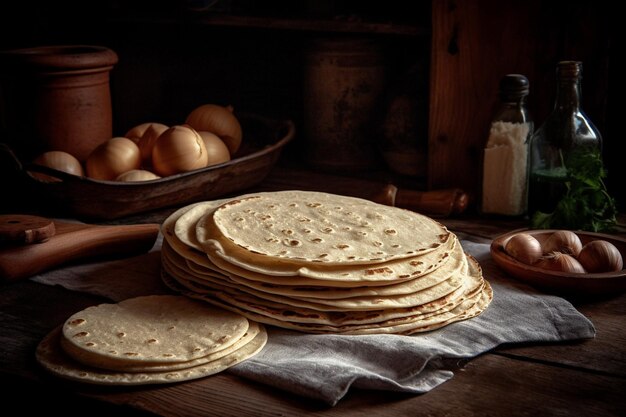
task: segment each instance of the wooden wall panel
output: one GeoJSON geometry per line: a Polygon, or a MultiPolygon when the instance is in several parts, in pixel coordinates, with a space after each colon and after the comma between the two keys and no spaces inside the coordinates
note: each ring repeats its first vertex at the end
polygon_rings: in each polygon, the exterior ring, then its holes
{"type": "Polygon", "coordinates": [[[432,0],[431,78],[430,83],[428,188],[461,187],[475,195],[480,192],[481,162],[482,151],[487,138],[489,125],[497,100],[499,78],[508,73],[522,73],[530,79],[529,108],[536,124],[541,124],[552,108],[555,94],[554,74],[558,60],[583,60],[584,69],[583,90],[583,107],[605,136],[605,149],[618,139],[609,138],[604,129],[607,110],[608,70],[610,39],[607,22],[609,12],[602,4],[589,1],[574,2],[529,0],[524,2],[488,0],[432,0]]]}

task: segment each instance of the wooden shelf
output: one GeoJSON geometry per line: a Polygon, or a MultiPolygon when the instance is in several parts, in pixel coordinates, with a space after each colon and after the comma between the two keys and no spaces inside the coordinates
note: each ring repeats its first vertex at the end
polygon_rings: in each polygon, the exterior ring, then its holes
{"type": "Polygon", "coordinates": [[[170,24],[174,25],[181,24],[196,24],[216,27],[262,29],[304,32],[312,32],[383,35],[418,37],[429,35],[430,30],[422,26],[402,23],[382,22],[373,22],[347,19],[315,19],[300,17],[283,17],[251,16],[215,13],[213,14],[181,15],[172,17],[162,16],[126,16],[111,19],[115,22],[121,23],[170,24]]]}
{"type": "Polygon", "coordinates": [[[371,34],[414,36],[424,36],[429,32],[424,28],[416,26],[403,24],[385,23],[357,21],[338,19],[334,20],[326,19],[284,18],[263,17],[228,15],[222,15],[217,14],[200,17],[198,21],[207,25],[220,26],[284,30],[320,32],[371,34]]]}

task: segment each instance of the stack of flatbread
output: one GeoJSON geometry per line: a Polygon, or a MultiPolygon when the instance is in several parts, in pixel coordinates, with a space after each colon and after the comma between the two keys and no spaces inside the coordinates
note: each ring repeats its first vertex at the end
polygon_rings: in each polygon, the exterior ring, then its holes
{"type": "Polygon", "coordinates": [[[172,295],[139,297],[123,301],[117,304],[106,304],[90,307],[73,315],[41,341],[36,350],[36,358],[41,365],[55,375],[68,379],[102,385],[135,385],[169,383],[200,378],[220,372],[255,355],[263,348],[267,340],[267,334],[263,325],[253,322],[238,314],[181,296],[172,295]]]}
{"type": "Polygon", "coordinates": [[[247,195],[237,198],[192,204],[176,211],[163,222],[162,276],[166,285],[180,293],[238,313],[258,322],[311,333],[366,334],[384,333],[409,334],[431,330],[478,315],[487,308],[493,294],[477,262],[464,252],[456,236],[438,222],[417,213],[356,198],[317,192],[283,191],[247,195]]]}

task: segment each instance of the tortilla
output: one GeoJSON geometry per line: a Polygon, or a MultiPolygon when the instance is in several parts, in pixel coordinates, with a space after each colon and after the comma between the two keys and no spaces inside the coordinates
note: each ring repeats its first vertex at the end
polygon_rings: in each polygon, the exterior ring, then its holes
{"type": "Polygon", "coordinates": [[[248,329],[244,335],[232,345],[202,357],[188,361],[168,363],[166,364],[155,362],[144,361],[140,362],[123,358],[117,358],[115,359],[101,356],[97,354],[78,349],[63,337],[60,338],[60,345],[64,352],[76,361],[88,366],[98,368],[123,372],[163,372],[183,369],[208,363],[223,357],[241,348],[257,336],[264,328],[255,322],[249,320],[249,325],[248,329]]]}
{"type": "Polygon", "coordinates": [[[100,385],[142,385],[171,383],[197,379],[218,373],[243,361],[250,358],[262,350],[267,341],[267,334],[264,330],[260,332],[248,343],[239,349],[223,357],[207,363],[177,370],[150,372],[128,372],[110,371],[86,366],[74,360],[64,352],[60,345],[60,340],[63,332],[60,326],[47,335],[39,344],[36,350],[36,360],[47,370],[57,376],[70,380],[100,385]]]}
{"type": "Polygon", "coordinates": [[[175,237],[179,239],[182,243],[202,253],[203,253],[203,249],[196,237],[195,226],[198,220],[204,215],[213,211],[222,204],[230,200],[227,199],[221,199],[223,200],[207,201],[198,203],[191,206],[179,215],[171,218],[169,222],[174,224],[173,231],[175,237]]]}
{"type": "Polygon", "coordinates": [[[420,214],[351,197],[294,190],[244,195],[235,199],[200,203],[172,215],[165,223],[173,236],[165,239],[162,249],[162,279],[166,285],[183,295],[203,301],[261,323],[312,333],[363,334],[386,333],[409,334],[427,331],[480,314],[489,304],[493,296],[489,283],[485,281],[479,264],[464,252],[457,237],[438,222],[420,214]]]}
{"type": "Polygon", "coordinates": [[[242,314],[250,319],[267,324],[308,333],[357,334],[376,334],[380,333],[411,334],[434,330],[455,322],[475,317],[487,308],[494,295],[488,282],[484,281],[482,286],[475,293],[471,299],[464,299],[462,304],[451,310],[442,310],[442,314],[407,316],[380,322],[376,322],[370,325],[350,325],[336,326],[301,323],[277,318],[270,315],[262,315],[250,309],[243,309],[218,299],[191,291],[187,290],[164,272],[162,276],[164,283],[174,290],[193,298],[205,301],[217,306],[242,314]]]}
{"type": "MultiPolygon", "coordinates": [[[[289,285],[293,279],[280,279],[278,283],[274,280],[261,275],[243,271],[242,277],[232,272],[227,274],[229,279],[246,287],[269,293],[308,298],[334,299],[369,296],[393,296],[414,293],[437,285],[453,276],[467,274],[467,264],[461,245],[457,244],[452,252],[446,257],[445,261],[441,267],[429,269],[423,268],[431,272],[424,274],[419,273],[407,274],[402,273],[404,267],[411,268],[411,261],[393,262],[397,265],[386,264],[379,268],[394,271],[398,274],[395,280],[384,281],[385,285],[362,285],[370,281],[359,282],[358,286],[338,286],[321,284],[329,284],[328,280],[316,280],[306,281],[308,285],[289,285]],[[254,279],[248,278],[254,275],[254,279]]],[[[367,269],[360,271],[351,271],[355,276],[359,273],[366,273],[367,269]]],[[[294,277],[294,281],[302,281],[299,279],[294,277]]]]}
{"type": "Polygon", "coordinates": [[[214,290],[200,289],[193,284],[179,277],[170,275],[166,270],[162,271],[163,280],[169,287],[178,292],[242,314],[252,320],[287,328],[318,333],[330,332],[334,333],[358,331],[362,333],[372,332],[376,328],[386,328],[392,325],[422,322],[429,317],[431,325],[437,320],[450,320],[462,313],[464,309],[468,309],[482,297],[488,286],[476,261],[469,257],[471,265],[469,276],[464,281],[465,285],[452,297],[443,297],[432,302],[409,308],[400,309],[388,309],[369,311],[319,311],[268,301],[245,294],[239,294],[226,290],[214,290]]]}
{"type": "Polygon", "coordinates": [[[249,196],[232,200],[219,206],[214,212],[201,218],[196,225],[196,236],[202,248],[212,247],[229,262],[245,268],[251,266],[271,266],[277,263],[299,267],[309,263],[332,265],[352,265],[375,264],[390,260],[407,258],[428,253],[437,249],[448,241],[450,234],[443,225],[425,216],[409,211],[374,203],[367,200],[325,193],[298,191],[284,191],[271,194],[249,196]]]}
{"type": "MultiPolygon", "coordinates": [[[[277,284],[341,286],[354,287],[353,282],[347,283],[343,281],[364,281],[362,285],[384,285],[388,283],[378,281],[396,281],[412,279],[431,273],[448,262],[450,254],[458,244],[456,237],[452,235],[445,244],[421,256],[378,264],[375,268],[370,266],[340,266],[329,269],[325,266],[314,264],[301,267],[296,270],[292,267],[274,263],[267,269],[249,268],[260,272],[254,272],[222,259],[214,253],[213,246],[209,245],[208,253],[209,259],[198,251],[198,239],[191,230],[195,227],[196,233],[205,234],[205,229],[202,225],[205,217],[213,215],[215,209],[229,200],[219,200],[212,202],[196,203],[171,215],[164,223],[163,227],[167,242],[177,253],[189,261],[191,269],[199,273],[213,274],[227,271],[245,278],[258,281],[277,284]],[[318,279],[332,282],[319,283],[299,277],[318,279]],[[289,281],[272,278],[275,276],[289,276],[289,281]]],[[[272,192],[243,196],[247,198],[271,198],[272,192]]],[[[282,195],[288,192],[278,193],[282,195]]]]}
{"type": "Polygon", "coordinates": [[[200,358],[231,346],[245,334],[249,325],[248,320],[236,314],[193,301],[185,297],[170,295],[155,295],[128,299],[116,304],[104,304],[90,307],[71,316],[63,326],[63,337],[77,349],[83,351],[88,355],[96,355],[114,360],[122,358],[136,362],[167,363],[188,361],[200,358]]]}
{"type": "Polygon", "coordinates": [[[339,287],[353,287],[358,284],[371,286],[378,285],[387,285],[392,281],[398,282],[413,279],[430,273],[444,265],[450,259],[450,255],[457,243],[455,236],[436,250],[420,256],[384,262],[377,264],[322,267],[317,264],[296,267],[292,265],[277,263],[266,267],[250,264],[243,260],[232,258],[228,255],[222,254],[217,246],[209,245],[207,255],[213,268],[224,271],[253,280],[277,284],[316,285],[339,287]]]}
{"type": "Polygon", "coordinates": [[[452,276],[442,282],[430,287],[413,293],[381,296],[350,297],[341,299],[329,299],[296,297],[258,291],[252,288],[234,284],[229,280],[211,279],[207,277],[199,279],[169,262],[168,260],[163,260],[163,269],[177,278],[181,277],[185,281],[195,283],[194,290],[201,292],[225,291],[235,295],[244,294],[253,296],[260,299],[318,311],[367,311],[391,308],[403,308],[421,305],[440,298],[457,290],[462,291],[464,277],[458,275],[452,276]]]}

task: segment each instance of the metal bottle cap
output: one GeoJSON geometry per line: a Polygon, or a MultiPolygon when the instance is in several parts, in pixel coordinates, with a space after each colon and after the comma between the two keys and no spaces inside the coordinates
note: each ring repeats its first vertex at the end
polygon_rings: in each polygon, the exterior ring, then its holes
{"type": "Polygon", "coordinates": [[[511,100],[515,100],[525,96],[529,94],[529,82],[527,78],[523,75],[519,74],[506,74],[500,81],[499,87],[500,89],[500,96],[503,101],[511,100]]]}

